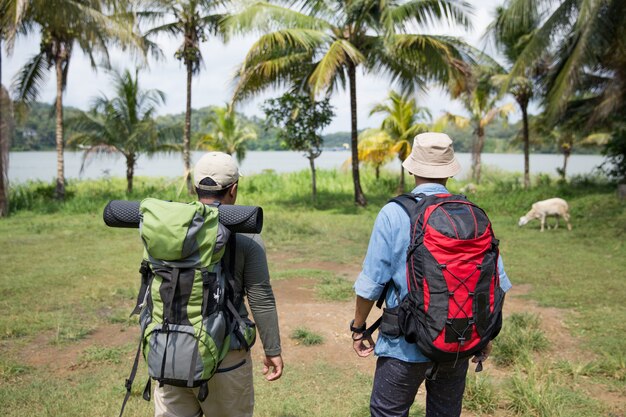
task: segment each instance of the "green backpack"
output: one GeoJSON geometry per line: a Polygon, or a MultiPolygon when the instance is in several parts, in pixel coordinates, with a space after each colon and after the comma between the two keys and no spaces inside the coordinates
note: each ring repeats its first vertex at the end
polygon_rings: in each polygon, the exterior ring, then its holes
{"type": "Polygon", "coordinates": [[[218,207],[207,205],[196,201],[188,204],[148,198],[140,203],[140,233],[144,246],[144,255],[140,270],[142,280],[136,306],[132,313],[140,315],[141,338],[130,376],[126,381],[127,392],[122,407],[121,416],[130,394],[141,351],[148,366],[149,378],[143,393],[143,398],[150,401],[151,379],[155,379],[161,385],[166,384],[184,387],[200,387],[198,398],[202,402],[208,394],[207,381],[217,372],[225,372],[243,365],[245,361],[226,369],[218,368],[232,344],[249,350],[255,339],[255,325],[249,320],[243,320],[238,313],[243,297],[235,294],[231,273],[234,269],[235,239],[228,229],[220,223],[218,207]],[[229,250],[229,265],[225,265],[223,257],[227,246],[229,250]]]}

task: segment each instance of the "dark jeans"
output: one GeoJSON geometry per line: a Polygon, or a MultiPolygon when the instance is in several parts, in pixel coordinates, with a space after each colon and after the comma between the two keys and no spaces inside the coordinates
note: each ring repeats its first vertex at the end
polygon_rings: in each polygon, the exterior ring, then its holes
{"type": "MultiPolygon", "coordinates": [[[[370,405],[370,412],[373,417],[404,417],[408,416],[410,408],[414,401],[418,388],[425,379],[425,373],[432,363],[411,363],[388,357],[378,357],[370,405]]],[[[454,363],[441,363],[434,380],[426,380],[426,417],[459,417],[462,409],[462,402],[468,365],[468,360],[461,360],[453,367],[454,363]]]]}

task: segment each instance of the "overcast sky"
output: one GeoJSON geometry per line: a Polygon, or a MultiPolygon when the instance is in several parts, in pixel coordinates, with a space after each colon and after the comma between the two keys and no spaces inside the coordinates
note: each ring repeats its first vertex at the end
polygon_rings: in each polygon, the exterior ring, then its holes
{"type": "MultiPolygon", "coordinates": [[[[193,79],[192,107],[198,108],[210,105],[222,105],[229,100],[232,93],[232,77],[235,70],[256,38],[248,37],[235,39],[226,45],[210,38],[201,47],[205,65],[200,74],[193,79]]],[[[173,57],[180,40],[164,37],[157,41],[163,50],[165,58],[158,62],[150,61],[150,68],[140,73],[140,83],[143,88],[154,88],[162,90],[166,95],[167,101],[158,114],[180,113],[185,111],[185,67],[173,57]]],[[[88,61],[76,46],[70,65],[67,88],[64,98],[65,105],[86,109],[93,98],[101,93],[110,94],[109,77],[104,70],[93,71],[88,61]]],[[[357,80],[358,118],[359,128],[379,126],[382,116],[371,117],[367,114],[375,104],[385,99],[391,87],[388,79],[359,73],[357,80]]],[[[494,9],[502,0],[475,0],[469,2],[474,6],[473,31],[465,32],[449,28],[437,28],[424,33],[454,34],[461,37],[471,44],[483,50],[484,46],[480,39],[492,18],[494,9]]],[[[19,69],[38,50],[39,36],[17,40],[12,56],[6,57],[6,51],[2,49],[2,83],[8,85],[19,69]]],[[[462,107],[436,87],[418,97],[418,104],[429,107],[435,119],[444,111],[463,113],[462,107]]],[[[336,117],[325,132],[348,131],[350,127],[349,97],[346,92],[334,93],[331,103],[335,107],[336,117]]],[[[264,99],[278,94],[273,92],[239,106],[238,110],[250,115],[263,115],[259,107],[264,99]]],[[[112,50],[111,55],[112,65],[119,69],[135,67],[130,57],[119,50],[112,50]]],[[[52,103],[55,96],[55,81],[53,70],[48,76],[46,83],[39,100],[52,103]]]]}

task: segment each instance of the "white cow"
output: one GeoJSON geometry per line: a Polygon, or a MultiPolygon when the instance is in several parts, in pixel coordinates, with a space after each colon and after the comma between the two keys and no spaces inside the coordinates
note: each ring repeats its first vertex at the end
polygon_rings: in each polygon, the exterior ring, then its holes
{"type": "Polygon", "coordinates": [[[559,217],[561,217],[567,222],[568,230],[572,229],[570,218],[568,205],[566,201],[560,198],[550,198],[550,199],[539,201],[533,204],[531,210],[526,215],[521,217],[518,224],[519,226],[523,226],[533,219],[540,219],[541,223],[541,230],[543,233],[547,215],[548,216],[556,216],[556,221],[555,230],[558,226],[559,222],[559,217]]]}

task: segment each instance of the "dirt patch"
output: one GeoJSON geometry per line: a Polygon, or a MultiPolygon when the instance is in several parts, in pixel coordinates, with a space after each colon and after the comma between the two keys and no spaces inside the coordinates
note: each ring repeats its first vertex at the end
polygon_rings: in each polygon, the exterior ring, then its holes
{"type": "Polygon", "coordinates": [[[531,285],[525,285],[514,285],[507,295],[504,310],[504,317],[514,313],[525,313],[536,314],[540,319],[540,328],[550,341],[550,349],[545,353],[551,361],[570,359],[576,358],[578,361],[582,358],[589,360],[593,359],[590,353],[579,348],[582,343],[573,336],[566,323],[566,316],[575,314],[574,311],[550,307],[543,307],[538,305],[535,301],[531,300],[526,297],[531,289],[531,285]]]}
{"type": "MultiPolygon", "coordinates": [[[[375,364],[374,356],[364,359],[357,357],[353,350],[348,325],[354,314],[354,302],[332,302],[322,301],[316,298],[315,289],[316,281],[312,279],[295,278],[287,280],[277,281],[273,286],[276,298],[281,330],[281,339],[286,363],[296,363],[321,361],[344,366],[352,366],[365,371],[373,371],[375,364]],[[324,340],[323,344],[312,346],[305,346],[290,337],[293,331],[298,327],[303,327],[322,336],[324,340]]],[[[262,356],[260,348],[257,353],[262,356]]],[[[376,319],[374,315],[372,322],[376,319]]]]}
{"type": "Polygon", "coordinates": [[[99,327],[85,338],[77,342],[54,344],[54,335],[47,333],[42,334],[31,344],[21,350],[21,361],[27,365],[32,367],[45,369],[60,376],[80,368],[80,358],[86,349],[91,347],[106,348],[114,348],[138,341],[138,332],[137,328],[119,324],[107,324],[99,327]]]}

